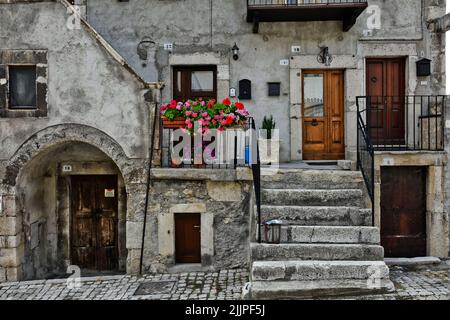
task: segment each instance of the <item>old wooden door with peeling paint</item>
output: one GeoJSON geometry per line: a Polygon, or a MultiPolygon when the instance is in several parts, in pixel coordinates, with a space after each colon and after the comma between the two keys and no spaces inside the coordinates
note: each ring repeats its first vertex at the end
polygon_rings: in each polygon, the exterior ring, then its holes
{"type": "Polygon", "coordinates": [[[117,176],[101,175],[103,176],[71,176],[71,252],[72,264],[77,265],[82,269],[101,271],[108,271],[117,270],[118,266],[118,229],[117,218],[118,214],[117,183],[117,176]]]}

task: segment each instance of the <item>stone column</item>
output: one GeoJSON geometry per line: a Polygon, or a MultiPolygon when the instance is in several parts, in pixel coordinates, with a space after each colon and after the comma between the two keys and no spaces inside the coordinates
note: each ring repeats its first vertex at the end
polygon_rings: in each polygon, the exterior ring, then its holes
{"type": "Polygon", "coordinates": [[[427,243],[428,247],[427,249],[428,255],[442,258],[448,256],[449,244],[448,232],[449,228],[448,221],[448,213],[445,212],[444,207],[443,180],[443,168],[441,164],[437,164],[437,165],[429,167],[428,171],[427,188],[427,243]]]}
{"type": "Polygon", "coordinates": [[[15,198],[14,194],[1,194],[2,208],[0,215],[0,282],[9,281],[17,281],[22,279],[22,265],[24,254],[24,244],[22,236],[22,217],[16,213],[15,198]]]}

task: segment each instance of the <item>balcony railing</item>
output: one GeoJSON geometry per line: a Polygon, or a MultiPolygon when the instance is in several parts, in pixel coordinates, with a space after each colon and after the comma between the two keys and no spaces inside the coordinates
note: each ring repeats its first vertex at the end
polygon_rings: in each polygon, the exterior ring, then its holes
{"type": "Polygon", "coordinates": [[[367,129],[367,134],[369,139],[375,150],[420,151],[440,151],[444,150],[444,125],[446,96],[434,95],[436,96],[377,96],[357,97],[357,101],[358,113],[367,129]]]}
{"type": "Polygon", "coordinates": [[[343,22],[343,30],[348,32],[355,23],[357,18],[368,6],[367,0],[247,0],[247,21],[254,23],[254,32],[258,32],[258,26],[259,22],[296,21],[327,21],[334,20],[343,22]]]}

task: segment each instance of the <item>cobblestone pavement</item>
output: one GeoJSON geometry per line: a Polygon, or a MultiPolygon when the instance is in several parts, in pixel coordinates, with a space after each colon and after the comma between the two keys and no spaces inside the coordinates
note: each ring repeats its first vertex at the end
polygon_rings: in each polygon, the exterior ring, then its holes
{"type": "MultiPolygon", "coordinates": [[[[83,278],[81,287],[69,289],[66,279],[45,280],[0,284],[0,300],[136,300],[154,300],[158,299],[167,300],[235,300],[240,299],[243,285],[248,281],[248,272],[242,269],[237,270],[224,270],[214,273],[195,272],[176,274],[150,275],[141,277],[126,275],[83,278]]],[[[344,299],[385,300],[450,300],[450,269],[441,270],[437,269],[427,269],[419,271],[410,271],[395,266],[391,271],[391,278],[397,289],[395,293],[374,296],[348,297],[344,299]]]]}
{"type": "Polygon", "coordinates": [[[205,300],[235,300],[240,298],[243,285],[248,281],[248,274],[246,270],[239,269],[235,270],[224,270],[215,273],[195,272],[176,274],[148,275],[141,277],[127,275],[117,276],[107,276],[95,278],[83,278],[81,282],[82,286],[78,288],[69,289],[66,279],[32,281],[0,284],[0,300],[129,300],[205,300]],[[138,290],[141,284],[149,284],[151,288],[138,290]]]}

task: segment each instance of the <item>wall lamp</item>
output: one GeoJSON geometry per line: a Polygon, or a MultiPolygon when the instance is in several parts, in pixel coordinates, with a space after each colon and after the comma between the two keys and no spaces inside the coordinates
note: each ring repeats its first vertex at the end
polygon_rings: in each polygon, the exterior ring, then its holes
{"type": "Polygon", "coordinates": [[[329,52],[329,48],[327,47],[320,47],[320,52],[317,58],[318,62],[322,64],[326,64],[324,65],[328,67],[330,66],[333,59],[332,55],[329,52]]]}
{"type": "Polygon", "coordinates": [[[239,58],[239,50],[240,50],[236,43],[235,43],[231,50],[232,50],[233,56],[233,58],[236,62],[239,58]]]}

